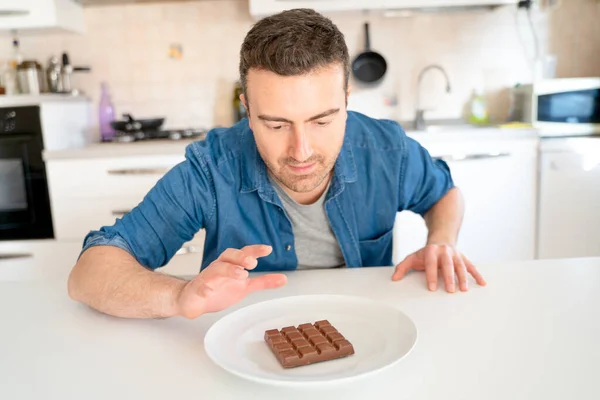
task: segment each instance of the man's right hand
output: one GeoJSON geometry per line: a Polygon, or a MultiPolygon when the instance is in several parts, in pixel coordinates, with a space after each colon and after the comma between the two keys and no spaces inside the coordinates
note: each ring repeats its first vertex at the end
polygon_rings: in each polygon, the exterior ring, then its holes
{"type": "Polygon", "coordinates": [[[177,301],[178,314],[189,319],[194,319],[203,314],[220,311],[227,308],[240,301],[251,292],[266,289],[278,288],[286,284],[288,278],[282,274],[269,274],[253,278],[249,278],[248,270],[254,269],[258,263],[257,258],[268,256],[272,251],[271,246],[261,245],[247,246],[240,250],[236,249],[227,249],[219,257],[192,280],[186,283],[179,294],[177,301]]]}

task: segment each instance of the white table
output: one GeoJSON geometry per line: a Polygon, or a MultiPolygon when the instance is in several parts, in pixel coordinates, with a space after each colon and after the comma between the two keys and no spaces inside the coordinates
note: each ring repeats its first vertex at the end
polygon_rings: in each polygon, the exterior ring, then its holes
{"type": "Polygon", "coordinates": [[[223,313],[205,316],[194,321],[177,318],[165,320],[123,320],[103,315],[71,301],[66,294],[66,275],[77,254],[78,246],[57,246],[54,255],[20,261],[26,269],[47,271],[20,281],[2,279],[2,260],[0,270],[0,399],[104,399],[277,399],[335,398],[352,399],[524,399],[531,400],[598,399],[600,370],[600,259],[587,259],[532,262],[517,264],[479,266],[490,284],[487,288],[474,287],[466,294],[429,293],[425,290],[423,274],[413,273],[401,282],[390,282],[391,268],[370,268],[351,270],[307,271],[290,273],[288,286],[280,290],[259,293],[245,300],[240,306],[268,299],[299,294],[337,293],[369,297],[395,305],[411,317],[419,328],[419,339],[413,352],[395,367],[346,386],[294,391],[249,382],[229,374],[213,364],[204,353],[203,339],[207,330],[223,313]]]}

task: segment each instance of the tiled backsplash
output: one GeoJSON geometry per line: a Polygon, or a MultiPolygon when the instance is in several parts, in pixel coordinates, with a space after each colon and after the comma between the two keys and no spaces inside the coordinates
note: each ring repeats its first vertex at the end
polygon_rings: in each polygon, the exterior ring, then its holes
{"type": "MultiPolygon", "coordinates": [[[[85,11],[87,30],[86,35],[21,33],[22,54],[46,64],[50,55],[68,51],[73,65],[90,65],[93,72],[76,75],[73,83],[98,102],[101,81],[109,82],[117,113],[130,112],[139,117],[166,116],[168,127],[229,125],[233,118],[231,102],[237,73],[239,46],[254,20],[249,16],[247,0],[218,0],[87,7],[85,11]],[[169,58],[169,45],[182,45],[183,56],[180,60],[169,58]]],[[[362,23],[370,21],[372,47],[386,57],[389,67],[385,80],[379,87],[371,89],[356,87],[350,105],[376,116],[400,119],[413,119],[417,76],[422,68],[431,63],[443,65],[449,73],[453,89],[450,95],[445,94],[441,74],[432,72],[424,83],[422,94],[425,106],[436,108],[428,117],[460,117],[475,86],[483,85],[489,99],[493,118],[502,121],[508,110],[508,86],[531,80],[531,66],[526,54],[531,57],[533,45],[525,14],[519,14],[512,8],[503,8],[492,12],[425,15],[405,18],[355,13],[331,16],[345,34],[352,56],[361,51],[364,43],[362,23]]],[[[563,0],[563,5],[554,12],[534,14],[542,51],[558,55],[557,75],[563,77],[600,75],[600,5],[592,0],[563,0]]],[[[10,53],[10,36],[5,33],[0,36],[0,60],[10,53]]]]}

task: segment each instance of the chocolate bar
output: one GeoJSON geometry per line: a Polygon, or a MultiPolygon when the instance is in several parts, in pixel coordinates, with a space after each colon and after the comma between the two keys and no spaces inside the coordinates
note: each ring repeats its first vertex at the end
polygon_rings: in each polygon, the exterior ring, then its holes
{"type": "Polygon", "coordinates": [[[302,324],[297,327],[291,326],[282,328],[280,331],[276,329],[267,330],[264,337],[265,341],[268,345],[280,363],[285,368],[291,368],[336,359],[345,357],[354,354],[354,349],[351,343],[341,334],[326,320],[318,321],[313,324],[308,323],[302,324]]]}

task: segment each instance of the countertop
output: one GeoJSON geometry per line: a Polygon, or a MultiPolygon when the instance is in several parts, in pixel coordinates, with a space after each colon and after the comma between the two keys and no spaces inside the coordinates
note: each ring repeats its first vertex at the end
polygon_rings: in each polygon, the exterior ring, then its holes
{"type": "Polygon", "coordinates": [[[426,290],[422,273],[412,273],[402,282],[391,282],[392,269],[387,267],[340,270],[301,271],[288,273],[289,281],[285,288],[253,294],[231,310],[260,301],[299,294],[346,294],[376,299],[397,307],[413,319],[420,333],[416,346],[406,358],[390,369],[345,385],[301,390],[275,387],[249,382],[225,372],[208,359],[203,346],[204,335],[212,324],[232,310],[209,315],[190,321],[180,318],[160,320],[126,320],[106,316],[70,300],[66,292],[66,275],[77,255],[80,246],[57,244],[47,248],[44,257],[20,261],[23,268],[55,271],[42,278],[0,282],[0,314],[3,318],[0,339],[0,399],[138,399],[153,400],[194,398],[211,399],[386,399],[524,399],[531,400],[596,399],[598,368],[600,364],[600,258],[542,261],[479,266],[489,283],[487,288],[472,287],[470,292],[451,295],[441,291],[432,294],[426,290]]]}
{"type": "Polygon", "coordinates": [[[44,161],[54,160],[77,159],[104,158],[163,155],[184,155],[185,149],[188,145],[194,142],[194,140],[153,140],[151,141],[145,141],[126,143],[108,142],[110,143],[93,143],[81,148],[64,149],[60,150],[44,151],[43,155],[44,161]]]}
{"type": "MultiPolygon", "coordinates": [[[[68,149],[44,152],[45,161],[53,160],[103,158],[162,155],[183,155],[186,147],[194,141],[192,140],[171,141],[167,140],[154,140],[154,141],[123,143],[93,143],[81,148],[68,149]]],[[[407,131],[407,135],[420,142],[450,141],[454,142],[466,141],[489,140],[487,141],[530,139],[538,138],[538,132],[533,129],[513,129],[494,127],[470,127],[466,129],[449,130],[440,132],[407,131]]]]}
{"type": "Polygon", "coordinates": [[[81,95],[74,96],[70,95],[45,93],[46,94],[34,95],[25,94],[13,95],[0,95],[0,107],[7,107],[31,105],[36,105],[53,102],[90,102],[90,100],[87,96],[81,95]]]}

